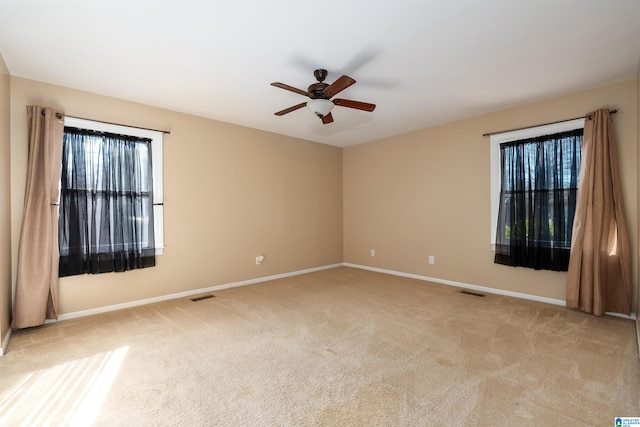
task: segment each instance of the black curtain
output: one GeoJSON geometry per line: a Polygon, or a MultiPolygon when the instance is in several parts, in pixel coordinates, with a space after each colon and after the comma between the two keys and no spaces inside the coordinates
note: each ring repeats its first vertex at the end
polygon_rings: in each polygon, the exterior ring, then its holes
{"type": "Polygon", "coordinates": [[[59,247],[60,251],[59,272],[60,277],[86,273],[99,273],[155,266],[153,210],[153,182],[150,139],[65,127],[62,150],[61,190],[59,220],[59,247]]]}
{"type": "Polygon", "coordinates": [[[567,271],[568,266],[580,168],[583,128],[570,131],[501,144],[501,185],[500,202],[496,237],[495,262],[500,264],[558,271],[567,271]]]}

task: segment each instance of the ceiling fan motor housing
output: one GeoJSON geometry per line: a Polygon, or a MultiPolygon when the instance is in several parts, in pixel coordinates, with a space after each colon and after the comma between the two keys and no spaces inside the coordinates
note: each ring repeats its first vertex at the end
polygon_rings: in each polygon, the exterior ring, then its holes
{"type": "Polygon", "coordinates": [[[315,99],[328,99],[328,98],[323,92],[325,88],[329,86],[328,84],[324,83],[314,83],[308,87],[308,90],[310,98],[315,99]]]}
{"type": "Polygon", "coordinates": [[[308,92],[311,99],[329,99],[323,92],[325,88],[329,86],[327,83],[323,83],[327,76],[327,70],[323,69],[318,69],[314,71],[314,77],[317,79],[318,83],[311,84],[308,88],[308,92]]]}

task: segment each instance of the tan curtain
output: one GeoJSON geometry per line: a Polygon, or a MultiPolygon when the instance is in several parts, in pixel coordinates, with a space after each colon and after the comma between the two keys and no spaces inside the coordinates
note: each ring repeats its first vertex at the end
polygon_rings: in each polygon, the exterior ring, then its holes
{"type": "Polygon", "coordinates": [[[28,163],[24,210],[18,253],[17,279],[12,328],[23,328],[41,325],[48,319],[57,319],[58,287],[58,224],[57,211],[62,139],[64,130],[63,113],[51,109],[38,106],[27,106],[28,124],[28,163]]]}
{"type": "Polygon", "coordinates": [[[567,306],[600,316],[606,312],[631,313],[631,267],[630,246],[627,225],[625,220],[616,144],[612,119],[608,110],[601,109],[587,115],[585,122],[580,182],[578,192],[572,239],[572,246],[568,271],[566,298],[567,306]]]}

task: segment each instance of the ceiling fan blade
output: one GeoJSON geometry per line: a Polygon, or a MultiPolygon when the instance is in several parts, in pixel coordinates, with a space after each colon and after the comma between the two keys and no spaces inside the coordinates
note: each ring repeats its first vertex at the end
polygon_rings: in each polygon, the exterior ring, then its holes
{"type": "Polygon", "coordinates": [[[330,111],[329,113],[323,116],[322,119],[323,124],[328,124],[333,122],[334,121],[332,115],[330,111]]]}
{"type": "Polygon", "coordinates": [[[278,116],[282,116],[283,115],[291,112],[304,107],[308,104],[305,102],[304,102],[280,111],[273,113],[278,116]]]}
{"type": "Polygon", "coordinates": [[[278,82],[273,82],[275,83],[271,83],[272,86],[280,88],[291,91],[298,94],[309,97],[309,93],[308,92],[288,85],[278,82]]]}
{"type": "Polygon", "coordinates": [[[368,103],[357,101],[342,99],[334,99],[333,101],[335,105],[367,111],[373,112],[377,105],[368,103]]]}
{"type": "Polygon", "coordinates": [[[326,87],[323,91],[324,95],[330,98],[357,82],[354,79],[346,75],[343,75],[330,85],[326,87]]]}

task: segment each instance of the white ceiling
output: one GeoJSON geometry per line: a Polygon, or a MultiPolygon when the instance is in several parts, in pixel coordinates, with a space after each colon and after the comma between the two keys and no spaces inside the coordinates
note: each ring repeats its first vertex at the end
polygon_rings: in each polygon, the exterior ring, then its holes
{"type": "Polygon", "coordinates": [[[640,0],[322,0],[256,0],[202,1],[186,0],[126,1],[0,0],[0,49],[10,74],[314,141],[344,147],[587,88],[636,77],[640,55],[640,0]],[[307,100],[301,95],[270,86],[275,80],[304,90],[314,81],[314,68],[327,68],[329,84],[345,73],[358,81],[338,97],[378,104],[373,113],[335,106],[332,124],[325,125],[306,108],[278,117],[272,113],[307,100]]]}

